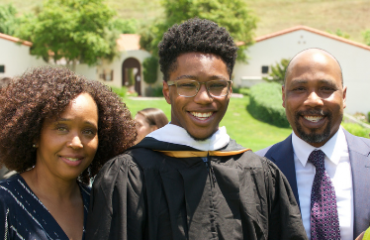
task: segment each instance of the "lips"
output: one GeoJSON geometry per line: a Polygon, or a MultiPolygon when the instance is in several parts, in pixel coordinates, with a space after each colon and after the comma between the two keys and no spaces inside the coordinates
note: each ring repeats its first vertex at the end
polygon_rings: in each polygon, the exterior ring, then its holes
{"type": "Polygon", "coordinates": [[[311,122],[315,123],[319,121],[325,117],[321,116],[313,116],[307,115],[302,117],[306,118],[305,119],[311,122]]]}
{"type": "Polygon", "coordinates": [[[73,157],[61,156],[60,158],[67,164],[71,166],[76,166],[80,164],[84,158],[82,157],[73,157]]]}
{"type": "Polygon", "coordinates": [[[213,112],[203,112],[205,113],[197,112],[190,112],[190,114],[199,120],[203,121],[208,119],[209,118],[213,115],[213,112]]]}

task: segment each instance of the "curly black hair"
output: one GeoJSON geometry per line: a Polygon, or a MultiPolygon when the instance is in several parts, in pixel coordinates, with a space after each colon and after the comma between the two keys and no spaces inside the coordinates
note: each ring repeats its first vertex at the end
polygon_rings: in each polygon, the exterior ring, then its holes
{"type": "Polygon", "coordinates": [[[136,132],[135,123],[129,111],[126,106],[116,94],[108,87],[99,82],[86,80],[84,77],[80,76],[65,68],[52,68],[51,67],[34,69],[13,80],[9,85],[0,90],[0,164],[4,164],[8,168],[22,173],[36,164],[36,150],[32,145],[39,140],[43,123],[45,119],[59,117],[64,111],[71,101],[77,97],[80,93],[88,93],[93,98],[97,105],[98,109],[98,132],[99,142],[97,151],[93,160],[89,167],[79,176],[80,181],[84,183],[88,183],[90,178],[96,174],[106,161],[124,151],[132,145],[136,138],[136,132]]]}
{"type": "Polygon", "coordinates": [[[190,52],[211,53],[221,57],[227,67],[230,78],[232,74],[233,69],[237,55],[237,47],[232,38],[225,28],[219,26],[214,22],[204,19],[192,18],[179,25],[175,24],[165,33],[162,40],[159,44],[159,58],[160,68],[164,76],[164,81],[168,81],[169,79],[170,72],[176,70],[176,62],[179,55],[190,52]]]}

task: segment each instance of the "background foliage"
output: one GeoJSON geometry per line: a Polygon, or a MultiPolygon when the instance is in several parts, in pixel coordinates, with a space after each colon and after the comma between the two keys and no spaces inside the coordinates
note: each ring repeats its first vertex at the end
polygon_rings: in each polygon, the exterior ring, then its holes
{"type": "Polygon", "coordinates": [[[112,59],[117,53],[115,40],[118,38],[118,32],[113,28],[112,19],[116,13],[103,3],[103,0],[47,0],[37,14],[35,18],[31,19],[24,23],[24,30],[20,33],[20,37],[32,41],[33,45],[30,53],[41,57],[46,61],[51,57],[56,61],[65,58],[67,62],[75,64],[77,61],[91,65],[95,64],[100,58],[112,59]]]}
{"type": "Polygon", "coordinates": [[[271,124],[280,127],[290,127],[289,123],[286,118],[285,110],[282,106],[282,102],[281,85],[277,83],[263,83],[252,86],[250,92],[250,102],[247,108],[251,115],[257,119],[271,124]]]}
{"type": "Polygon", "coordinates": [[[253,43],[253,31],[256,27],[256,18],[247,7],[246,3],[242,0],[164,0],[161,2],[164,9],[164,18],[158,18],[151,24],[141,31],[142,38],[140,42],[141,47],[156,55],[158,54],[158,44],[161,40],[164,32],[168,31],[168,28],[175,24],[179,24],[184,21],[191,18],[198,17],[202,19],[208,19],[217,23],[228,30],[236,42],[244,42],[244,45],[240,46],[238,54],[239,59],[245,60],[246,56],[243,50],[244,50],[253,43]]]}
{"type": "Polygon", "coordinates": [[[144,80],[147,84],[151,85],[155,83],[157,81],[158,67],[159,66],[158,62],[158,58],[154,56],[150,56],[152,57],[145,58],[143,62],[143,70],[144,80]]]}
{"type": "Polygon", "coordinates": [[[267,81],[270,81],[278,83],[283,86],[284,82],[285,73],[290,61],[290,59],[286,59],[282,58],[281,61],[275,64],[270,66],[271,71],[269,74],[270,78],[264,77],[263,79],[267,81]]]}

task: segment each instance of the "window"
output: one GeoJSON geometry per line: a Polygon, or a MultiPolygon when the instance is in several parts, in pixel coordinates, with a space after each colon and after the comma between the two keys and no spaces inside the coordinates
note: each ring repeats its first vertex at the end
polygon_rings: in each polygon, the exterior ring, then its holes
{"type": "Polygon", "coordinates": [[[0,65],[0,73],[5,73],[5,66],[4,65],[0,65]]]}
{"type": "Polygon", "coordinates": [[[262,66],[262,74],[267,74],[269,71],[269,66],[262,66]]]}

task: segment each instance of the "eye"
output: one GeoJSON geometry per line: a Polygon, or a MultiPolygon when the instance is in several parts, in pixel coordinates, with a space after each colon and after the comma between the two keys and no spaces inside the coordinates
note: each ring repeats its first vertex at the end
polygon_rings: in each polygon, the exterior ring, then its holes
{"type": "Polygon", "coordinates": [[[321,90],[327,92],[332,92],[336,90],[335,88],[328,86],[325,86],[321,87],[321,90]]]}
{"type": "Polygon", "coordinates": [[[67,126],[62,125],[58,125],[54,128],[59,132],[64,132],[62,133],[68,132],[68,130],[67,126]]]}
{"type": "Polygon", "coordinates": [[[293,88],[293,91],[300,92],[301,91],[305,91],[306,89],[306,88],[302,86],[298,86],[298,87],[293,88]]]}
{"type": "Polygon", "coordinates": [[[83,130],[83,134],[88,135],[95,135],[96,134],[96,130],[88,128],[88,129],[83,130]]]}
{"type": "Polygon", "coordinates": [[[217,89],[219,88],[223,88],[227,87],[227,83],[222,81],[218,82],[211,82],[213,83],[209,84],[209,88],[217,89]]]}
{"type": "Polygon", "coordinates": [[[196,83],[192,82],[178,82],[177,85],[178,88],[196,88],[196,83]]]}

